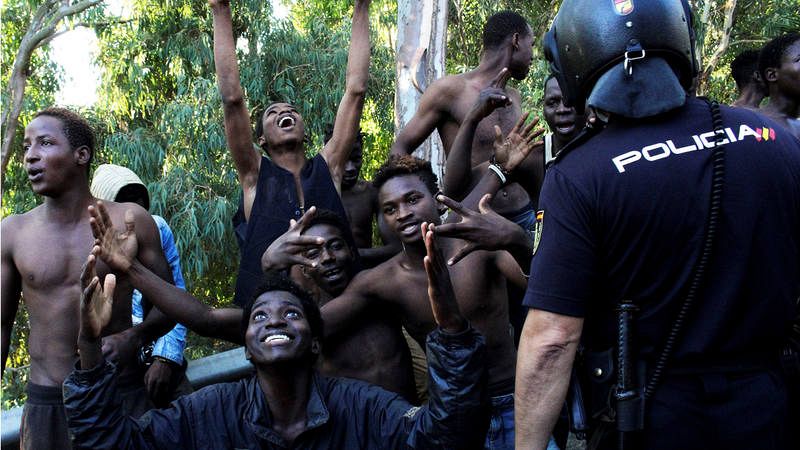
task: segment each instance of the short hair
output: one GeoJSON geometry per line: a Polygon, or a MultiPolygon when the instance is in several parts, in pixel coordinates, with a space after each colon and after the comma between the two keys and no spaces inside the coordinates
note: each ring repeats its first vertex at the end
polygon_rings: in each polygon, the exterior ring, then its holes
{"type": "Polygon", "coordinates": [[[439,191],[438,180],[437,176],[433,172],[432,167],[429,161],[424,160],[408,155],[391,155],[387,162],[382,165],[375,174],[373,181],[373,186],[378,190],[389,180],[398,176],[411,175],[416,175],[422,180],[432,195],[436,195],[439,191]]]}
{"type": "Polygon", "coordinates": [[[311,331],[313,337],[317,338],[321,341],[323,338],[323,322],[319,307],[310,294],[295,283],[286,275],[278,271],[268,271],[265,274],[262,282],[254,292],[253,296],[247,301],[243,307],[243,314],[240,329],[243,340],[247,330],[255,301],[259,297],[265,293],[275,291],[280,291],[287,292],[299,299],[306,319],[309,323],[311,331]]]}
{"type": "Polygon", "coordinates": [[[509,36],[517,33],[521,36],[526,36],[530,34],[531,30],[526,20],[520,15],[512,11],[504,10],[493,15],[488,19],[484,27],[482,38],[484,49],[493,49],[499,47],[505,40],[509,36]]]}
{"type": "Polygon", "coordinates": [[[34,118],[45,116],[53,117],[61,121],[63,131],[72,149],[78,148],[85,145],[90,150],[90,157],[87,166],[88,171],[94,156],[96,138],[93,129],[87,120],[75,112],[67,108],[55,107],[51,107],[38,111],[34,116],[34,118]]]}
{"type": "MultiPolygon", "coordinates": [[[[328,141],[332,138],[334,125],[332,124],[327,124],[323,136],[323,144],[327,144],[328,141]]],[[[355,141],[363,150],[363,141],[364,135],[359,129],[359,131],[356,137],[355,141]]]]}
{"type": "Polygon", "coordinates": [[[731,74],[735,82],[738,89],[741,90],[754,81],[753,76],[754,73],[759,71],[758,63],[759,59],[759,50],[745,50],[738,54],[730,64],[731,74]]]}
{"type": "Polygon", "coordinates": [[[759,54],[758,69],[766,84],[767,80],[765,71],[769,68],[775,68],[780,67],[782,58],[788,48],[800,39],[800,33],[788,33],[777,37],[767,43],[761,50],[759,54]]]}
{"type": "Polygon", "coordinates": [[[347,236],[351,232],[348,224],[336,213],[330,210],[322,208],[317,208],[316,212],[312,219],[310,219],[306,227],[302,231],[303,233],[310,228],[316,225],[329,225],[339,230],[345,240],[353,248],[353,243],[349,242],[347,236]]]}

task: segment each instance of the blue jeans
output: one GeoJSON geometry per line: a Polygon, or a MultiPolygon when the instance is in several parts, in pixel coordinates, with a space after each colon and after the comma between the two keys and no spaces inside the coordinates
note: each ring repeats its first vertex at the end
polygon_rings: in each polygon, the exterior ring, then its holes
{"type": "MultiPolygon", "coordinates": [[[[514,417],[514,393],[504,395],[491,398],[491,419],[484,448],[488,450],[503,449],[513,450],[515,437],[514,428],[515,424],[514,417]]],[[[560,450],[551,436],[547,450],[560,450]]]]}

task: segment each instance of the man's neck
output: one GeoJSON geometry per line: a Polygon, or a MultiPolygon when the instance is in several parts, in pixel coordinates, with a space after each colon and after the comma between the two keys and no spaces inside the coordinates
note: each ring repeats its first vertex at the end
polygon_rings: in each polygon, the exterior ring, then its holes
{"type": "MultiPolygon", "coordinates": [[[[309,399],[312,370],[309,366],[302,364],[284,364],[268,367],[257,367],[257,375],[259,384],[268,404],[274,428],[280,432],[293,427],[300,423],[305,422],[307,406],[309,399]]],[[[294,440],[290,435],[288,440],[294,440]]]]}
{"type": "Polygon", "coordinates": [[[296,175],[298,175],[307,161],[302,145],[298,147],[269,149],[268,153],[273,162],[280,167],[296,175]]]}
{"type": "Polygon", "coordinates": [[[401,266],[407,269],[419,269],[424,268],[424,264],[423,260],[426,255],[426,250],[424,246],[424,242],[421,240],[415,243],[411,244],[402,243],[402,258],[400,262],[401,266]]]}
{"type": "Polygon", "coordinates": [[[44,196],[43,208],[48,221],[54,222],[73,223],[85,220],[88,215],[88,206],[92,205],[95,200],[92,196],[86,183],[79,183],[79,187],[65,191],[56,196],[44,196]]]}
{"type": "Polygon", "coordinates": [[[758,108],[760,104],[764,97],[764,94],[756,90],[747,88],[742,91],[740,97],[731,105],[737,107],[758,108]]]}
{"type": "Polygon", "coordinates": [[[487,82],[495,77],[502,68],[508,68],[511,61],[511,56],[509,52],[497,49],[499,50],[484,51],[478,66],[472,72],[483,80],[487,82]]]}
{"type": "Polygon", "coordinates": [[[782,94],[775,89],[771,89],[770,92],[769,102],[763,109],[773,113],[782,115],[786,118],[797,118],[800,113],[800,99],[791,98],[782,94]]]}

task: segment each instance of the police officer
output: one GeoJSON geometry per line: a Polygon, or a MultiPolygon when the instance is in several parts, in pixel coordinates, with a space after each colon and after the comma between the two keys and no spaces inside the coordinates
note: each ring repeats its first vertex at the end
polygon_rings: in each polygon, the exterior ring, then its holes
{"type": "Polygon", "coordinates": [[[641,401],[643,429],[637,436],[640,447],[650,449],[787,448],[787,381],[778,368],[778,353],[788,337],[800,287],[800,144],[773,121],[750,110],[716,106],[688,94],[697,71],[689,7],[679,0],[617,1],[565,0],[545,40],[545,52],[569,105],[590,108],[605,125],[586,130],[562,151],[548,170],[541,195],[538,232],[525,304],[529,308],[518,352],[515,407],[517,449],[544,448],[566,394],[570,372],[580,341],[586,349],[585,364],[576,365],[589,376],[612,385],[620,378],[631,383],[623,389],[593,390],[584,397],[597,399],[589,410],[593,417],[591,443],[607,449],[620,436],[613,432],[598,442],[604,428],[614,430],[621,422],[602,427],[600,422],[622,417],[620,405],[631,411],[624,393],[641,401]],[[618,336],[630,337],[624,348],[629,371],[617,372],[618,336]],[[620,333],[616,318],[621,307],[629,317],[620,333]]]}

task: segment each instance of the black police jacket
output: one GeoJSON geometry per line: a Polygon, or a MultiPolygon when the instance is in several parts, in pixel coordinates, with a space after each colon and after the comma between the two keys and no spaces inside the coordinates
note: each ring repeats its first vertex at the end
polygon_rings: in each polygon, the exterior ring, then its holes
{"type": "Polygon", "coordinates": [[[452,336],[437,329],[428,336],[427,344],[429,367],[429,402],[425,406],[415,407],[398,395],[361,381],[343,378],[328,378],[314,373],[307,409],[307,429],[290,444],[273,430],[267,402],[255,376],[237,382],[209,386],[173,402],[170,408],[149,411],[138,420],[121,415],[116,399],[116,367],[109,362],[87,371],[75,370],[64,382],[64,397],[68,423],[75,448],[108,449],[282,449],[287,448],[310,449],[449,448],[458,449],[481,446],[486,435],[482,401],[485,392],[485,341],[479,333],[471,329],[452,336]]]}

